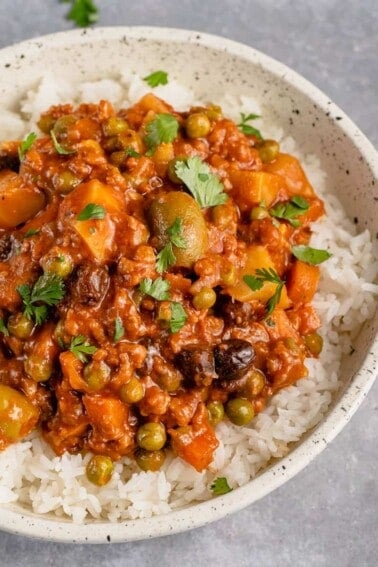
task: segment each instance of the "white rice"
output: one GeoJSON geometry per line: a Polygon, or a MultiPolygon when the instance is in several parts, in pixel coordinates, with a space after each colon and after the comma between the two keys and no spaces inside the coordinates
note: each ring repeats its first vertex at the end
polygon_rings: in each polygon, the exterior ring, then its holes
{"type": "MultiPolygon", "coordinates": [[[[280,140],[282,149],[299,157],[313,185],[326,204],[327,217],[314,224],[311,244],[315,247],[329,250],[333,255],[321,268],[321,281],[314,303],[323,323],[324,348],[319,360],[308,359],[309,377],[275,395],[266,409],[255,418],[251,427],[242,429],[222,421],[216,428],[220,443],[209,471],[199,473],[180,459],[170,454],[160,472],[140,472],[134,462],[127,458],[115,465],[115,472],[110,482],[103,488],[96,487],[86,479],[85,468],[91,455],[65,455],[58,458],[36,432],[27,440],[11,446],[0,454],[0,504],[16,502],[38,514],[52,514],[58,517],[69,517],[77,523],[92,519],[107,519],[112,522],[162,514],[194,502],[211,498],[210,483],[216,476],[226,476],[231,487],[235,488],[248,482],[274,458],[282,457],[290,451],[290,445],[321,420],[341,382],[338,378],[341,356],[349,351],[362,323],[375,313],[374,294],[378,293],[378,286],[373,284],[378,272],[378,260],[374,255],[371,236],[367,230],[358,234],[355,227],[346,217],[341,205],[335,196],[326,192],[326,180],[317,157],[301,155],[293,138],[284,138],[282,130],[268,124],[266,120],[261,126],[266,135],[280,140]]],[[[56,77],[45,75],[22,101],[19,114],[2,109],[0,129],[3,139],[21,138],[33,129],[40,114],[51,105],[71,100],[75,102],[95,102],[102,98],[110,100],[117,106],[128,106],[137,100],[149,89],[139,76],[124,73],[118,82],[111,80],[83,83],[79,87],[57,81],[56,77]]],[[[180,110],[197,103],[189,90],[173,80],[153,91],[180,110]]],[[[240,111],[262,113],[255,101],[243,96],[238,98],[226,96],[219,103],[227,116],[237,119],[240,111]]]]}

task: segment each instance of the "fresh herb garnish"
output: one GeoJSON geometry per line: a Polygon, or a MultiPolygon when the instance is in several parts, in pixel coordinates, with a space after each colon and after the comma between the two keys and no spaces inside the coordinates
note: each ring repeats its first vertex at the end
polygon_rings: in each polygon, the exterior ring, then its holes
{"type": "Polygon", "coordinates": [[[124,151],[125,151],[126,157],[139,157],[142,155],[136,151],[133,147],[129,146],[127,147],[126,147],[124,151]]]}
{"type": "Polygon", "coordinates": [[[35,322],[39,325],[47,318],[48,310],[48,306],[55,306],[63,297],[65,292],[62,278],[55,274],[45,274],[40,277],[32,287],[27,284],[22,284],[16,288],[23,301],[24,307],[24,315],[30,319],[34,318],[35,322]]]}
{"type": "Polygon", "coordinates": [[[163,114],[156,114],[155,118],[147,124],[145,140],[148,148],[146,155],[152,155],[159,144],[172,142],[177,137],[179,126],[178,120],[172,114],[161,113],[163,114]]]}
{"type": "Polygon", "coordinates": [[[9,336],[9,332],[7,327],[3,319],[4,318],[0,318],[0,333],[2,333],[6,336],[9,336]]]}
{"type": "Polygon", "coordinates": [[[254,291],[260,290],[263,286],[265,282],[268,282],[277,284],[275,291],[272,297],[268,300],[267,305],[267,315],[270,315],[280,300],[283,287],[285,283],[278,275],[276,271],[272,268],[267,269],[264,268],[255,270],[255,275],[245,275],[243,278],[244,282],[254,291]]]}
{"type": "Polygon", "coordinates": [[[292,246],[292,252],[295,257],[300,260],[309,264],[313,265],[317,265],[325,261],[330,258],[332,254],[325,250],[321,249],[316,249],[308,246],[302,245],[292,246]]]}
{"type": "Polygon", "coordinates": [[[166,280],[160,277],[158,277],[155,281],[150,278],[144,278],[141,282],[139,286],[139,290],[143,293],[161,301],[169,299],[169,295],[170,283],[166,280]]]}
{"type": "Polygon", "coordinates": [[[309,207],[308,201],[304,198],[300,196],[294,196],[288,202],[284,203],[278,203],[273,207],[269,211],[272,216],[278,218],[286,220],[294,227],[300,226],[300,221],[296,218],[308,211],[309,207]]]}
{"type": "Polygon", "coordinates": [[[114,334],[113,339],[116,344],[123,336],[124,336],[125,332],[122,320],[118,315],[115,320],[114,327],[114,334]]]}
{"type": "Polygon", "coordinates": [[[66,17],[67,19],[75,22],[78,26],[82,27],[86,27],[98,21],[98,9],[93,1],[94,0],[61,0],[61,2],[66,3],[71,3],[72,6],[66,17]]]}
{"type": "Polygon", "coordinates": [[[167,233],[169,240],[167,243],[158,254],[156,264],[156,269],[158,273],[162,273],[167,270],[168,267],[172,265],[176,262],[176,258],[173,249],[173,245],[178,248],[185,249],[187,245],[185,240],[182,235],[182,218],[176,218],[173,224],[168,228],[167,233]]]}
{"type": "Polygon", "coordinates": [[[225,203],[227,199],[227,195],[224,191],[223,185],[218,177],[212,173],[208,164],[202,161],[197,155],[184,160],[178,160],[175,166],[175,171],[177,175],[185,184],[199,205],[204,208],[225,203]]]}
{"type": "Polygon", "coordinates": [[[77,220],[83,221],[93,219],[103,219],[106,215],[106,211],[104,207],[100,205],[93,203],[89,203],[77,216],[77,220]]]}
{"type": "Polygon", "coordinates": [[[159,70],[158,70],[143,78],[144,81],[152,88],[154,88],[160,85],[164,85],[168,84],[168,75],[165,71],[159,70]]]}
{"type": "Polygon", "coordinates": [[[37,136],[34,132],[31,132],[26,138],[26,139],[21,142],[19,146],[18,151],[19,161],[23,161],[24,158],[26,153],[31,147],[35,140],[36,140],[37,136]]]}
{"type": "Polygon", "coordinates": [[[217,496],[226,494],[232,491],[233,490],[229,485],[226,477],[217,477],[213,482],[210,487],[210,488],[213,493],[213,494],[217,496]]]}
{"type": "Polygon", "coordinates": [[[26,239],[36,235],[39,234],[39,231],[40,230],[31,228],[32,229],[27,230],[23,237],[23,239],[26,239]]]}
{"type": "Polygon", "coordinates": [[[182,305],[178,302],[172,302],[170,305],[171,313],[171,317],[169,322],[170,330],[173,334],[177,332],[185,325],[187,319],[187,315],[182,305]]]}
{"type": "Polygon", "coordinates": [[[89,360],[86,355],[92,355],[97,351],[97,347],[90,345],[87,338],[83,335],[79,335],[72,338],[70,344],[69,349],[81,362],[85,363],[89,360]]]}
{"type": "Polygon", "coordinates": [[[77,152],[75,151],[77,150],[68,150],[61,146],[57,139],[55,134],[53,130],[51,130],[50,133],[51,137],[53,141],[54,147],[56,151],[59,155],[71,155],[77,152]]]}
{"type": "Polygon", "coordinates": [[[239,130],[244,134],[248,136],[252,135],[259,139],[259,140],[263,140],[263,138],[259,130],[247,123],[262,117],[260,115],[254,114],[252,113],[247,115],[243,113],[241,113],[241,121],[238,125],[239,130]]]}

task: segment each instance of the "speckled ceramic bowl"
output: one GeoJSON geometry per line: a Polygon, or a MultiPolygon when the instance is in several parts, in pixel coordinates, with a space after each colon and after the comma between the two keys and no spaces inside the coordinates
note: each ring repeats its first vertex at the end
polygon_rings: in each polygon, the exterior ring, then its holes
{"type": "MultiPolygon", "coordinates": [[[[374,148],[347,116],[316,88],[288,68],[251,48],[225,39],[195,32],[156,28],[128,28],[124,27],[78,31],[56,34],[13,46],[0,51],[0,103],[7,106],[16,101],[34,84],[42,69],[76,80],[89,80],[112,76],[125,67],[147,74],[152,69],[163,68],[182,83],[193,89],[199,98],[216,100],[226,91],[232,94],[244,93],[265,101],[277,123],[295,138],[304,151],[317,154],[351,218],[358,217],[360,228],[368,227],[374,235],[377,229],[378,203],[376,187],[378,164],[374,148]]],[[[38,516],[17,506],[0,508],[0,528],[24,535],[62,541],[92,542],[123,541],[150,538],[193,528],[213,521],[238,510],[262,497],[289,479],[310,462],[335,436],[346,424],[367,393],[375,377],[378,351],[374,321],[370,320],[364,327],[356,342],[354,355],[347,357],[342,369],[344,387],[338,393],[326,417],[293,448],[289,455],[272,465],[250,483],[224,496],[158,517],[115,524],[94,522],[82,525],[74,525],[68,521],[38,516]]]]}

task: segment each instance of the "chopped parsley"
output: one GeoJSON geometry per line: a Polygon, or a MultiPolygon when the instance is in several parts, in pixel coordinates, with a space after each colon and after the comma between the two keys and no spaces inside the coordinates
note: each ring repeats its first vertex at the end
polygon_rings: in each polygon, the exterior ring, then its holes
{"type": "Polygon", "coordinates": [[[113,339],[116,344],[117,342],[124,336],[125,332],[122,320],[118,315],[115,320],[114,327],[114,334],[113,339]]]}
{"type": "Polygon", "coordinates": [[[24,306],[24,315],[30,319],[34,319],[39,326],[47,317],[48,311],[48,306],[53,306],[59,303],[63,297],[65,292],[63,280],[57,274],[45,274],[40,277],[32,287],[27,284],[22,284],[16,288],[22,299],[24,306]]]}
{"type": "Polygon", "coordinates": [[[168,75],[165,71],[159,70],[158,70],[143,78],[144,81],[152,88],[154,88],[160,85],[164,85],[168,84],[168,75]]]}
{"type": "Polygon", "coordinates": [[[71,8],[67,14],[66,19],[74,21],[76,25],[82,27],[86,27],[97,22],[98,18],[98,9],[93,1],[94,0],[61,0],[61,2],[66,3],[71,3],[71,8]]]}
{"type": "Polygon", "coordinates": [[[226,494],[232,491],[233,490],[229,485],[226,477],[217,477],[213,482],[210,487],[210,488],[213,493],[213,494],[217,496],[226,494]]]}
{"type": "Polygon", "coordinates": [[[241,112],[241,120],[238,126],[239,130],[244,134],[248,136],[253,135],[261,141],[264,140],[259,130],[247,123],[262,117],[261,116],[253,113],[247,115],[241,112]]]}
{"type": "Polygon", "coordinates": [[[160,277],[159,276],[155,281],[150,278],[144,278],[141,282],[139,286],[139,290],[143,293],[152,297],[160,301],[167,300],[169,299],[169,295],[170,283],[166,280],[160,277]]]}
{"type": "Polygon", "coordinates": [[[177,175],[185,184],[201,208],[223,204],[227,199],[227,195],[224,191],[223,184],[217,176],[211,172],[209,165],[201,160],[197,155],[184,160],[178,160],[175,166],[175,171],[177,175]]]}
{"type": "Polygon", "coordinates": [[[97,351],[97,347],[89,344],[88,339],[82,335],[77,336],[72,338],[70,344],[69,349],[74,355],[77,358],[82,362],[85,363],[88,361],[88,357],[85,355],[92,355],[97,351]]]}
{"type": "Polygon", "coordinates": [[[57,139],[55,134],[53,130],[51,130],[50,133],[56,152],[60,155],[71,155],[77,152],[75,151],[77,150],[68,150],[61,146],[57,139]]]}
{"type": "Polygon", "coordinates": [[[39,231],[40,230],[31,228],[32,229],[27,230],[23,237],[23,239],[27,239],[31,237],[39,234],[39,231]]]}
{"type": "Polygon", "coordinates": [[[317,265],[325,261],[330,258],[332,254],[325,250],[321,249],[316,249],[308,246],[302,245],[293,246],[291,251],[296,258],[302,261],[312,265],[317,265]]]}
{"type": "Polygon", "coordinates": [[[294,227],[300,226],[300,223],[297,217],[307,212],[309,208],[309,204],[307,200],[302,197],[297,195],[291,198],[289,202],[283,203],[284,202],[278,203],[273,207],[269,211],[272,216],[277,218],[286,220],[294,227]]]}
{"type": "Polygon", "coordinates": [[[276,289],[272,297],[268,300],[267,305],[267,315],[270,315],[280,300],[283,287],[285,283],[278,275],[273,268],[267,269],[264,268],[255,270],[255,275],[245,275],[243,278],[244,282],[254,291],[260,290],[263,286],[265,282],[276,283],[276,289]]]}
{"type": "Polygon", "coordinates": [[[9,332],[7,327],[3,319],[4,318],[0,318],[0,333],[2,333],[6,336],[9,336],[9,332]]]}
{"type": "Polygon", "coordinates": [[[103,219],[106,215],[106,209],[101,205],[93,203],[89,203],[77,216],[77,220],[83,221],[93,219],[103,219]]]}
{"type": "Polygon", "coordinates": [[[152,155],[159,144],[172,142],[177,136],[179,128],[179,124],[177,119],[173,115],[165,113],[160,114],[156,114],[155,118],[146,125],[146,132],[145,141],[148,148],[146,155],[152,155]]]}
{"type": "Polygon", "coordinates": [[[125,151],[126,157],[139,157],[142,155],[136,151],[133,147],[129,146],[127,147],[126,147],[124,151],[125,151]]]}
{"type": "Polygon", "coordinates": [[[170,322],[169,320],[170,332],[174,333],[178,332],[185,324],[187,319],[187,315],[182,305],[178,302],[172,302],[170,305],[171,315],[170,322]]]}
{"type": "Polygon", "coordinates": [[[18,151],[19,161],[23,161],[24,158],[26,153],[31,147],[34,142],[37,138],[37,135],[33,132],[31,132],[26,138],[26,139],[21,142],[19,146],[18,151]]]}
{"type": "Polygon", "coordinates": [[[176,218],[173,224],[168,228],[167,233],[169,240],[167,243],[158,254],[156,264],[156,269],[158,273],[162,273],[167,270],[168,267],[172,265],[176,262],[176,258],[173,249],[173,245],[178,248],[185,249],[187,245],[185,240],[182,235],[182,218],[176,218]]]}

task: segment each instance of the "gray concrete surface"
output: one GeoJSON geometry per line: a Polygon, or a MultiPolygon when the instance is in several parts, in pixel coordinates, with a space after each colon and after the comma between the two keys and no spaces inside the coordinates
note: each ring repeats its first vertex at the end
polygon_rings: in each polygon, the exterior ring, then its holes
{"type": "MultiPolygon", "coordinates": [[[[378,482],[377,475],[378,387],[377,383],[351,422],[328,448],[310,465],[291,481],[262,500],[240,512],[206,527],[190,532],[151,541],[107,546],[76,546],[35,541],[1,532],[0,537],[0,565],[9,566],[130,566],[227,566],[358,567],[378,565],[378,482]]],[[[378,143],[377,113],[378,75],[378,0],[165,0],[96,0],[100,13],[99,25],[157,25],[189,28],[219,34],[248,44],[280,60],[298,71],[328,94],[359,126],[374,144],[378,143]]],[[[28,38],[73,27],[64,17],[69,5],[56,0],[0,0],[0,47],[28,38]]]]}

